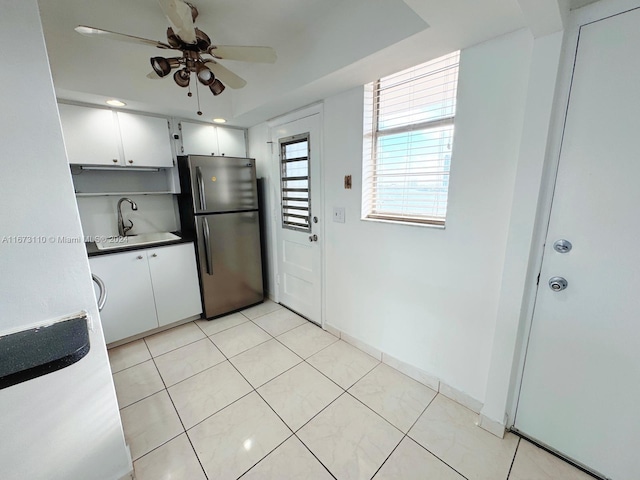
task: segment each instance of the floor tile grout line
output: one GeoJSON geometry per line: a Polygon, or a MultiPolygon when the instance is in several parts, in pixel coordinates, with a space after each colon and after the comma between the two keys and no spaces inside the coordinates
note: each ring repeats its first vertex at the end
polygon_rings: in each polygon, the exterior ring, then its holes
{"type": "MultiPolygon", "coordinates": [[[[274,377],[270,379],[256,387],[253,387],[256,391],[279,377],[280,377],[303,363],[305,362],[302,358],[299,362],[283,371],[274,377]]],[[[249,383],[253,386],[250,382],[249,383]]]]}
{"type": "Polygon", "coordinates": [[[376,470],[372,476],[371,475],[370,480],[373,480],[374,478],[397,449],[407,436],[406,432],[397,444],[387,456],[376,470]]]}
{"type": "Polygon", "coordinates": [[[201,424],[209,419],[213,416],[219,413],[246,397],[252,393],[253,393],[253,390],[251,390],[234,400],[228,404],[209,415],[205,418],[199,421],[192,426],[187,429],[186,432],[188,435],[188,432],[197,426],[201,424]]]}
{"type": "Polygon", "coordinates": [[[325,469],[335,480],[337,480],[337,478],[329,469],[316,455],[298,436],[297,433],[294,433],[295,438],[301,443],[304,447],[325,469]]]}
{"type": "Polygon", "coordinates": [[[295,433],[291,428],[273,408],[266,400],[249,381],[235,365],[231,364],[232,366],[245,381],[251,386],[253,390],[259,397],[273,412],[280,420],[291,432],[292,434],[295,433]]]}
{"type": "Polygon", "coordinates": [[[522,441],[522,437],[518,437],[518,440],[510,466],[505,480],[508,480],[511,474],[519,448],[522,441]]]}
{"type": "MultiPolygon", "coordinates": [[[[304,325],[304,323],[301,323],[290,328],[286,330],[274,335],[274,334],[266,330],[266,328],[262,326],[255,322],[255,320],[250,320],[253,324],[264,330],[268,333],[273,337],[276,338],[276,337],[284,334],[294,329],[304,325]]],[[[303,318],[304,322],[308,322],[308,320],[304,319],[303,318]]],[[[258,317],[261,318],[263,317],[258,317]]]]}
{"type": "MultiPolygon", "coordinates": [[[[207,333],[200,324],[196,323],[199,322],[203,323],[206,322],[214,322],[217,320],[222,320],[226,317],[220,317],[213,319],[208,319],[202,318],[194,321],[200,330],[208,337],[217,334],[244,324],[250,321],[252,321],[243,315],[244,319],[245,320],[235,325],[230,326],[222,329],[213,333],[207,333]]],[[[241,314],[241,312],[237,312],[235,313],[241,314]]],[[[233,315],[232,313],[228,316],[233,315]]]]}
{"type": "Polygon", "coordinates": [[[243,477],[269,456],[272,453],[279,448],[287,441],[295,435],[293,434],[292,434],[287,437],[280,443],[254,464],[247,470],[242,473],[241,475],[236,478],[236,480],[240,480],[243,477]]]}
{"type": "MultiPolygon", "coordinates": [[[[336,337],[336,338],[337,340],[315,352],[307,357],[306,358],[296,352],[291,348],[279,339],[280,336],[285,334],[284,333],[274,338],[276,340],[284,346],[300,357],[305,361],[306,361],[311,357],[319,353],[334,344],[338,341],[341,339],[336,337]]],[[[290,330],[289,332],[297,328],[304,326],[304,324],[290,330]]],[[[312,324],[313,323],[307,320],[307,322],[312,324]]],[[[331,335],[335,337],[335,336],[327,332],[331,335]]]]}
{"type": "Polygon", "coordinates": [[[435,400],[439,393],[435,392],[436,393],[411,426],[407,431],[404,438],[408,438],[421,448],[425,450],[439,461],[457,473],[466,480],[469,479],[455,468],[446,462],[439,456],[424,446],[419,442],[415,439],[409,435],[409,433],[432,404],[435,400]]]}
{"type": "MultiPolygon", "coordinates": [[[[279,307],[275,309],[257,316],[254,318],[250,318],[243,313],[243,311],[238,312],[244,315],[246,319],[253,320],[262,317],[279,310],[286,308],[281,305],[275,302],[274,303],[279,307]]],[[[260,305],[262,304],[257,304],[259,305],[254,305],[255,308],[260,305]]],[[[248,308],[252,308],[254,307],[250,307],[248,308]]]]}
{"type": "MultiPolygon", "coordinates": [[[[195,322],[195,320],[193,320],[170,328],[166,330],[142,337],[152,357],[160,356],[183,347],[184,346],[191,344],[203,339],[207,336],[198,326],[195,322]],[[172,331],[188,325],[193,324],[205,337],[199,338],[193,341],[188,342],[184,344],[157,355],[154,355],[146,340],[157,335],[165,334],[172,331]]],[[[133,343],[132,341],[127,343],[133,343]]]]}
{"type": "Polygon", "coordinates": [[[347,388],[344,390],[348,391],[361,381],[377,368],[381,363],[379,360],[378,363],[375,365],[357,380],[347,388]]]}
{"type": "Polygon", "coordinates": [[[334,403],[347,392],[343,390],[339,395],[320,410],[293,432],[297,435],[297,434],[307,425],[312,421],[325,410],[334,403]]]}

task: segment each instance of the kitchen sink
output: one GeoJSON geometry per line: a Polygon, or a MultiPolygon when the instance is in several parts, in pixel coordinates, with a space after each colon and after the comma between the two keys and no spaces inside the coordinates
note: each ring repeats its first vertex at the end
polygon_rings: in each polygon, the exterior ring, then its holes
{"type": "Polygon", "coordinates": [[[168,241],[179,240],[181,237],[168,232],[158,232],[154,233],[148,233],[136,235],[120,236],[107,237],[95,242],[96,246],[99,250],[105,250],[118,249],[135,246],[151,245],[159,243],[163,243],[168,241]]]}

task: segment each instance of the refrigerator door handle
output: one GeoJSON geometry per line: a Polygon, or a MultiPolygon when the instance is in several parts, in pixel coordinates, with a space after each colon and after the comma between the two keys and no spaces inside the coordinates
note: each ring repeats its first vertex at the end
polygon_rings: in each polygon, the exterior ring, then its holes
{"type": "Polygon", "coordinates": [[[206,211],[206,201],[204,184],[201,167],[197,165],[196,170],[196,174],[198,186],[199,196],[200,207],[201,211],[206,211]]]}
{"type": "Polygon", "coordinates": [[[206,245],[204,250],[206,263],[207,275],[213,275],[213,268],[210,247],[210,231],[208,221],[205,216],[203,219],[203,228],[204,240],[206,245]]]}

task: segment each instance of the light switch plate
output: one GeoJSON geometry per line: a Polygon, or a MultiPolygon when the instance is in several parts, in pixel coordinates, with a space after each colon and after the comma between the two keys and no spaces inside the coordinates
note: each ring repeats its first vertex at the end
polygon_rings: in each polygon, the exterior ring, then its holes
{"type": "Polygon", "coordinates": [[[345,223],[345,208],[343,207],[333,207],[333,221],[337,223],[345,223]]]}

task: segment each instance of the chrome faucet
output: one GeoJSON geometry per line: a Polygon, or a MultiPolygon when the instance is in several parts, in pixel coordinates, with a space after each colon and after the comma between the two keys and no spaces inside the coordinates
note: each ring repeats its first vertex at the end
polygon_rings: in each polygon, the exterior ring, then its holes
{"type": "Polygon", "coordinates": [[[127,235],[127,232],[133,228],[133,222],[128,219],[129,225],[126,225],[122,214],[122,203],[125,201],[129,202],[133,211],[138,210],[137,204],[130,199],[125,197],[123,197],[118,201],[117,208],[118,228],[119,236],[123,237],[127,235]]]}

